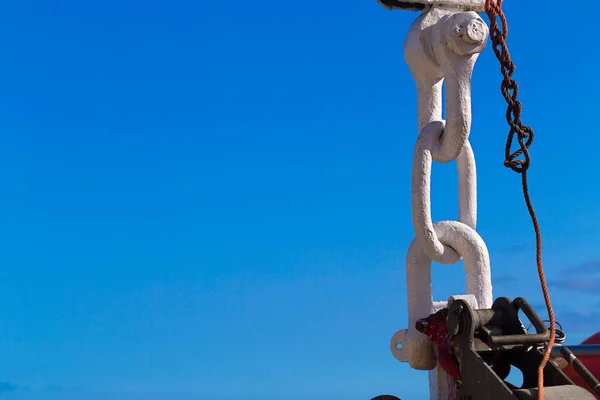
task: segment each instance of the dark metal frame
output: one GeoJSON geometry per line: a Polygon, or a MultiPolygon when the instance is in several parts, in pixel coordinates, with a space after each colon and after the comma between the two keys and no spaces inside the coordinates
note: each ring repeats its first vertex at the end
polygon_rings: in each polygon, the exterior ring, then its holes
{"type": "Polygon", "coordinates": [[[391,10],[395,9],[412,10],[419,11],[424,9],[426,5],[419,3],[415,3],[397,0],[376,0],[386,8],[391,10]]]}
{"type": "MultiPolygon", "coordinates": [[[[537,400],[537,379],[538,369],[543,357],[543,349],[550,336],[549,329],[525,299],[518,298],[511,302],[508,298],[498,298],[493,304],[491,309],[475,310],[464,300],[455,300],[450,306],[446,323],[454,354],[460,365],[461,378],[456,387],[455,400],[537,400]],[[523,373],[523,383],[519,388],[506,380],[512,368],[517,368],[523,373]],[[537,331],[530,335],[519,318],[519,312],[523,312],[537,331]]],[[[590,392],[574,384],[552,360],[544,368],[544,400],[592,400],[596,398],[590,392]]],[[[600,345],[562,346],[553,349],[551,355],[564,357],[582,377],[591,389],[600,396],[600,383],[585,367],[577,357],[600,357],[600,345]]],[[[401,400],[394,396],[385,395],[376,397],[371,400],[401,400]]]]}
{"type": "MultiPolygon", "coordinates": [[[[543,357],[540,347],[549,339],[550,331],[524,298],[518,298],[511,302],[508,298],[498,298],[489,310],[474,310],[463,300],[455,300],[449,308],[448,325],[449,333],[453,335],[452,340],[456,357],[460,363],[461,379],[457,386],[456,398],[464,400],[494,399],[498,400],[537,399],[537,372],[543,357]],[[505,380],[513,366],[517,368],[523,373],[523,385],[518,388],[505,380]],[[524,313],[536,329],[536,334],[528,334],[518,316],[519,310],[524,313]]],[[[544,370],[545,400],[559,400],[576,399],[580,400],[595,399],[591,393],[577,386],[553,363],[549,362],[544,370]]]]}

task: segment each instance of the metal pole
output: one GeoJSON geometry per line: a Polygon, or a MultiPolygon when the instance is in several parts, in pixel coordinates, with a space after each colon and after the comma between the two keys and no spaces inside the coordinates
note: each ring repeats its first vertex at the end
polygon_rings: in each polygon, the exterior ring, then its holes
{"type": "Polygon", "coordinates": [[[560,350],[562,355],[583,379],[596,394],[600,396],[600,383],[584,365],[573,353],[568,347],[562,347],[560,350]]]}
{"type": "MultiPolygon", "coordinates": [[[[600,345],[577,345],[573,346],[563,346],[568,347],[571,352],[577,357],[590,357],[588,358],[600,357],[600,345]]],[[[560,357],[562,356],[561,351],[562,346],[554,346],[551,352],[551,356],[560,357]]]]}

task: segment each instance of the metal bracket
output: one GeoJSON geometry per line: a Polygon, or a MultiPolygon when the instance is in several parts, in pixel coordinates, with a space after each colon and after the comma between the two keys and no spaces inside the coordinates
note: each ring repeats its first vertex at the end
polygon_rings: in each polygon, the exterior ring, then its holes
{"type": "MultiPolygon", "coordinates": [[[[529,400],[537,400],[537,371],[543,356],[538,347],[549,339],[549,331],[541,319],[524,299],[518,298],[511,302],[508,298],[498,298],[490,309],[476,310],[463,300],[457,300],[450,306],[447,323],[449,332],[454,334],[452,341],[455,354],[460,363],[461,379],[455,395],[458,399],[529,400]],[[520,388],[505,381],[512,367],[518,368],[523,374],[523,383],[520,388]],[[536,334],[528,334],[517,316],[521,309],[536,328],[536,334]]],[[[591,400],[595,398],[591,393],[576,385],[553,363],[548,363],[544,370],[545,400],[591,400]]]]}
{"type": "Polygon", "coordinates": [[[378,0],[379,3],[385,8],[389,10],[404,10],[419,11],[431,6],[443,6],[454,7],[462,10],[471,11],[475,11],[480,13],[485,11],[485,0],[378,0]]]}

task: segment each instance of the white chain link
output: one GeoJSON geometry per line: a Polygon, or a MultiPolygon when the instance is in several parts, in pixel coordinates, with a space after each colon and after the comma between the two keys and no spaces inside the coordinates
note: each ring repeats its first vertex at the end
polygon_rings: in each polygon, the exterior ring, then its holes
{"type": "MultiPolygon", "coordinates": [[[[445,123],[440,120],[427,124],[418,137],[413,156],[412,191],[412,211],[413,227],[418,241],[425,252],[433,261],[448,265],[457,263],[461,257],[454,249],[441,243],[434,230],[431,215],[430,193],[431,188],[432,150],[436,145],[444,131],[445,123]]],[[[477,215],[477,197],[476,168],[474,156],[470,143],[466,140],[457,159],[459,207],[459,221],[475,230],[477,215]]]]}
{"type": "MultiPolygon", "coordinates": [[[[475,230],[477,217],[476,168],[473,152],[468,140],[471,124],[471,74],[478,55],[485,48],[488,32],[487,26],[476,13],[434,6],[415,21],[405,43],[405,58],[417,83],[419,102],[419,122],[420,132],[414,150],[412,181],[412,216],[415,238],[409,247],[406,262],[406,277],[409,318],[409,329],[396,332],[391,342],[391,351],[398,360],[409,363],[413,368],[421,370],[433,370],[437,364],[433,352],[434,346],[425,336],[416,330],[415,324],[417,320],[428,316],[437,309],[447,306],[446,302],[432,302],[431,265],[432,261],[448,265],[457,263],[463,257],[466,276],[466,293],[471,295],[472,301],[478,308],[490,308],[492,304],[491,271],[487,248],[483,240],[475,230]],[[433,224],[431,217],[431,169],[433,160],[443,163],[457,160],[459,210],[458,221],[444,221],[433,224]],[[444,79],[446,94],[446,123],[441,119],[441,86],[444,79]]],[[[447,399],[449,395],[445,375],[439,371],[432,375],[432,399],[447,399]]]]}

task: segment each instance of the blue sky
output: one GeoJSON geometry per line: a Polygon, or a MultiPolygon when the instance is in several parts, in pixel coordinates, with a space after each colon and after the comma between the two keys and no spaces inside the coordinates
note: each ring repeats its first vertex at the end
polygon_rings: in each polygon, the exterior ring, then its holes
{"type": "MultiPolygon", "coordinates": [[[[393,360],[387,348],[392,333],[406,326],[404,255],[413,237],[410,215],[410,164],[416,132],[415,89],[402,57],[402,42],[415,13],[385,11],[374,1],[326,2],[109,1],[101,2],[22,0],[4,3],[0,25],[4,61],[0,66],[0,264],[0,393],[8,399],[65,400],[362,400],[387,392],[406,399],[427,398],[427,376],[393,360]]],[[[537,10],[535,2],[505,2],[511,27],[509,40],[525,109],[522,118],[538,132],[532,152],[531,190],[545,237],[545,261],[558,318],[576,343],[599,329],[600,272],[597,162],[593,151],[600,143],[593,120],[600,83],[590,77],[597,55],[587,50],[595,35],[590,24],[567,24],[568,35],[552,34],[558,1],[537,10]]],[[[490,248],[496,296],[524,296],[539,307],[542,301],[536,274],[532,232],[520,191],[519,177],[502,166],[506,130],[498,64],[489,48],[481,57],[474,74],[472,142],[478,162],[480,212],[478,229],[490,248]]],[[[435,220],[456,218],[456,179],[453,165],[435,166],[432,189],[435,220]]],[[[437,300],[465,290],[461,266],[434,268],[434,293],[437,300]]]]}

